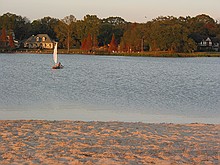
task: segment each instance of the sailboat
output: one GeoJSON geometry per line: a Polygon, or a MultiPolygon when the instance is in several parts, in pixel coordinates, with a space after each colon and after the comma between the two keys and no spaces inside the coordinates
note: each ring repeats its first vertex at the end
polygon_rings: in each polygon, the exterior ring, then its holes
{"type": "Polygon", "coordinates": [[[58,58],[57,49],[57,43],[56,41],[53,54],[53,58],[55,65],[51,68],[54,69],[62,69],[64,66],[60,64],[62,63],[58,62],[58,58]]]}

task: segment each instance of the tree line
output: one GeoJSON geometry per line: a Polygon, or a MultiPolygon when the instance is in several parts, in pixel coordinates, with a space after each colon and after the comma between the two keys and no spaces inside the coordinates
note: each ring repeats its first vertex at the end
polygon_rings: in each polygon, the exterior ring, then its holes
{"type": "Polygon", "coordinates": [[[220,24],[208,15],[203,14],[192,17],[188,16],[184,17],[165,16],[161,16],[145,23],[134,23],[125,21],[122,17],[112,17],[100,19],[95,15],[87,15],[81,20],[77,20],[74,15],[67,16],[62,19],[47,17],[31,21],[25,17],[10,13],[7,13],[0,16],[0,29],[4,29],[14,32],[16,40],[21,41],[21,43],[32,35],[36,35],[40,33],[48,34],[53,40],[59,41],[59,47],[67,50],[74,49],[81,49],[86,51],[101,50],[112,52],[113,51],[128,52],[153,51],[189,52],[197,51],[197,43],[201,41],[203,38],[212,37],[220,41],[220,24]]]}

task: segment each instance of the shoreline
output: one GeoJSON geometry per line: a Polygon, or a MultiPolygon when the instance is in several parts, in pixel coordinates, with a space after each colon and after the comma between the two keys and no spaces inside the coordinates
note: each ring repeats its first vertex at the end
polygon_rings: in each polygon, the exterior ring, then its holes
{"type": "Polygon", "coordinates": [[[0,164],[80,164],[168,164],[220,164],[220,159],[219,155],[220,147],[220,124],[204,124],[200,123],[184,124],[160,123],[160,124],[136,122],[121,122],[113,121],[109,122],[91,121],[90,122],[65,120],[59,121],[37,120],[0,120],[0,164]]]}
{"type": "MultiPolygon", "coordinates": [[[[67,50],[59,49],[58,52],[59,54],[74,55],[87,55],[114,56],[118,56],[137,57],[155,57],[174,58],[184,58],[203,57],[220,57],[220,52],[200,52],[186,53],[182,53],[163,51],[155,51],[137,52],[118,52],[112,53],[100,51],[88,52],[83,51],[79,49],[71,49],[69,53],[68,54],[67,50]]],[[[53,54],[53,50],[40,50],[34,49],[32,50],[24,49],[22,50],[17,50],[9,52],[0,52],[0,54],[4,53],[9,54],[48,54],[53,54]]]]}

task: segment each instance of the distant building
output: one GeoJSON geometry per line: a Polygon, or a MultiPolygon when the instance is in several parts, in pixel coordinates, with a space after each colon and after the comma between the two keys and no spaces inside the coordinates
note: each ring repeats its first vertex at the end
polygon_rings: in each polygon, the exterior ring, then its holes
{"type": "Polygon", "coordinates": [[[26,48],[33,49],[53,49],[54,42],[53,41],[47,34],[38,34],[35,36],[33,35],[27,39],[24,43],[24,47],[26,48]]]}
{"type": "Polygon", "coordinates": [[[208,37],[206,38],[201,40],[198,44],[198,50],[201,51],[216,51],[216,52],[220,51],[220,40],[218,38],[214,38],[208,37]]]}

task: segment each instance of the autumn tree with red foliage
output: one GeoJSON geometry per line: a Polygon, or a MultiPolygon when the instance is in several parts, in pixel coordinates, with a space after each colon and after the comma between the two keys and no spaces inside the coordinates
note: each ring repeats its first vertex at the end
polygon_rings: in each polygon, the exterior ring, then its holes
{"type": "Polygon", "coordinates": [[[9,45],[12,49],[13,48],[15,47],[13,37],[11,33],[9,36],[9,45]]]}
{"type": "Polygon", "coordinates": [[[92,39],[91,34],[88,34],[87,38],[84,39],[82,43],[81,49],[87,51],[91,51],[92,49],[93,44],[92,43],[92,39]]]}
{"type": "Polygon", "coordinates": [[[81,45],[81,49],[84,50],[85,50],[87,39],[86,37],[82,42],[81,45]]]}
{"type": "Polygon", "coordinates": [[[7,38],[6,29],[4,28],[2,28],[2,30],[0,38],[0,46],[4,48],[7,47],[7,38]]]}
{"type": "Polygon", "coordinates": [[[117,51],[117,44],[115,39],[115,35],[113,33],[111,41],[109,45],[108,51],[111,52],[117,51]]]}
{"type": "Polygon", "coordinates": [[[3,27],[1,37],[1,41],[6,42],[7,40],[6,29],[4,28],[3,27]]]}

